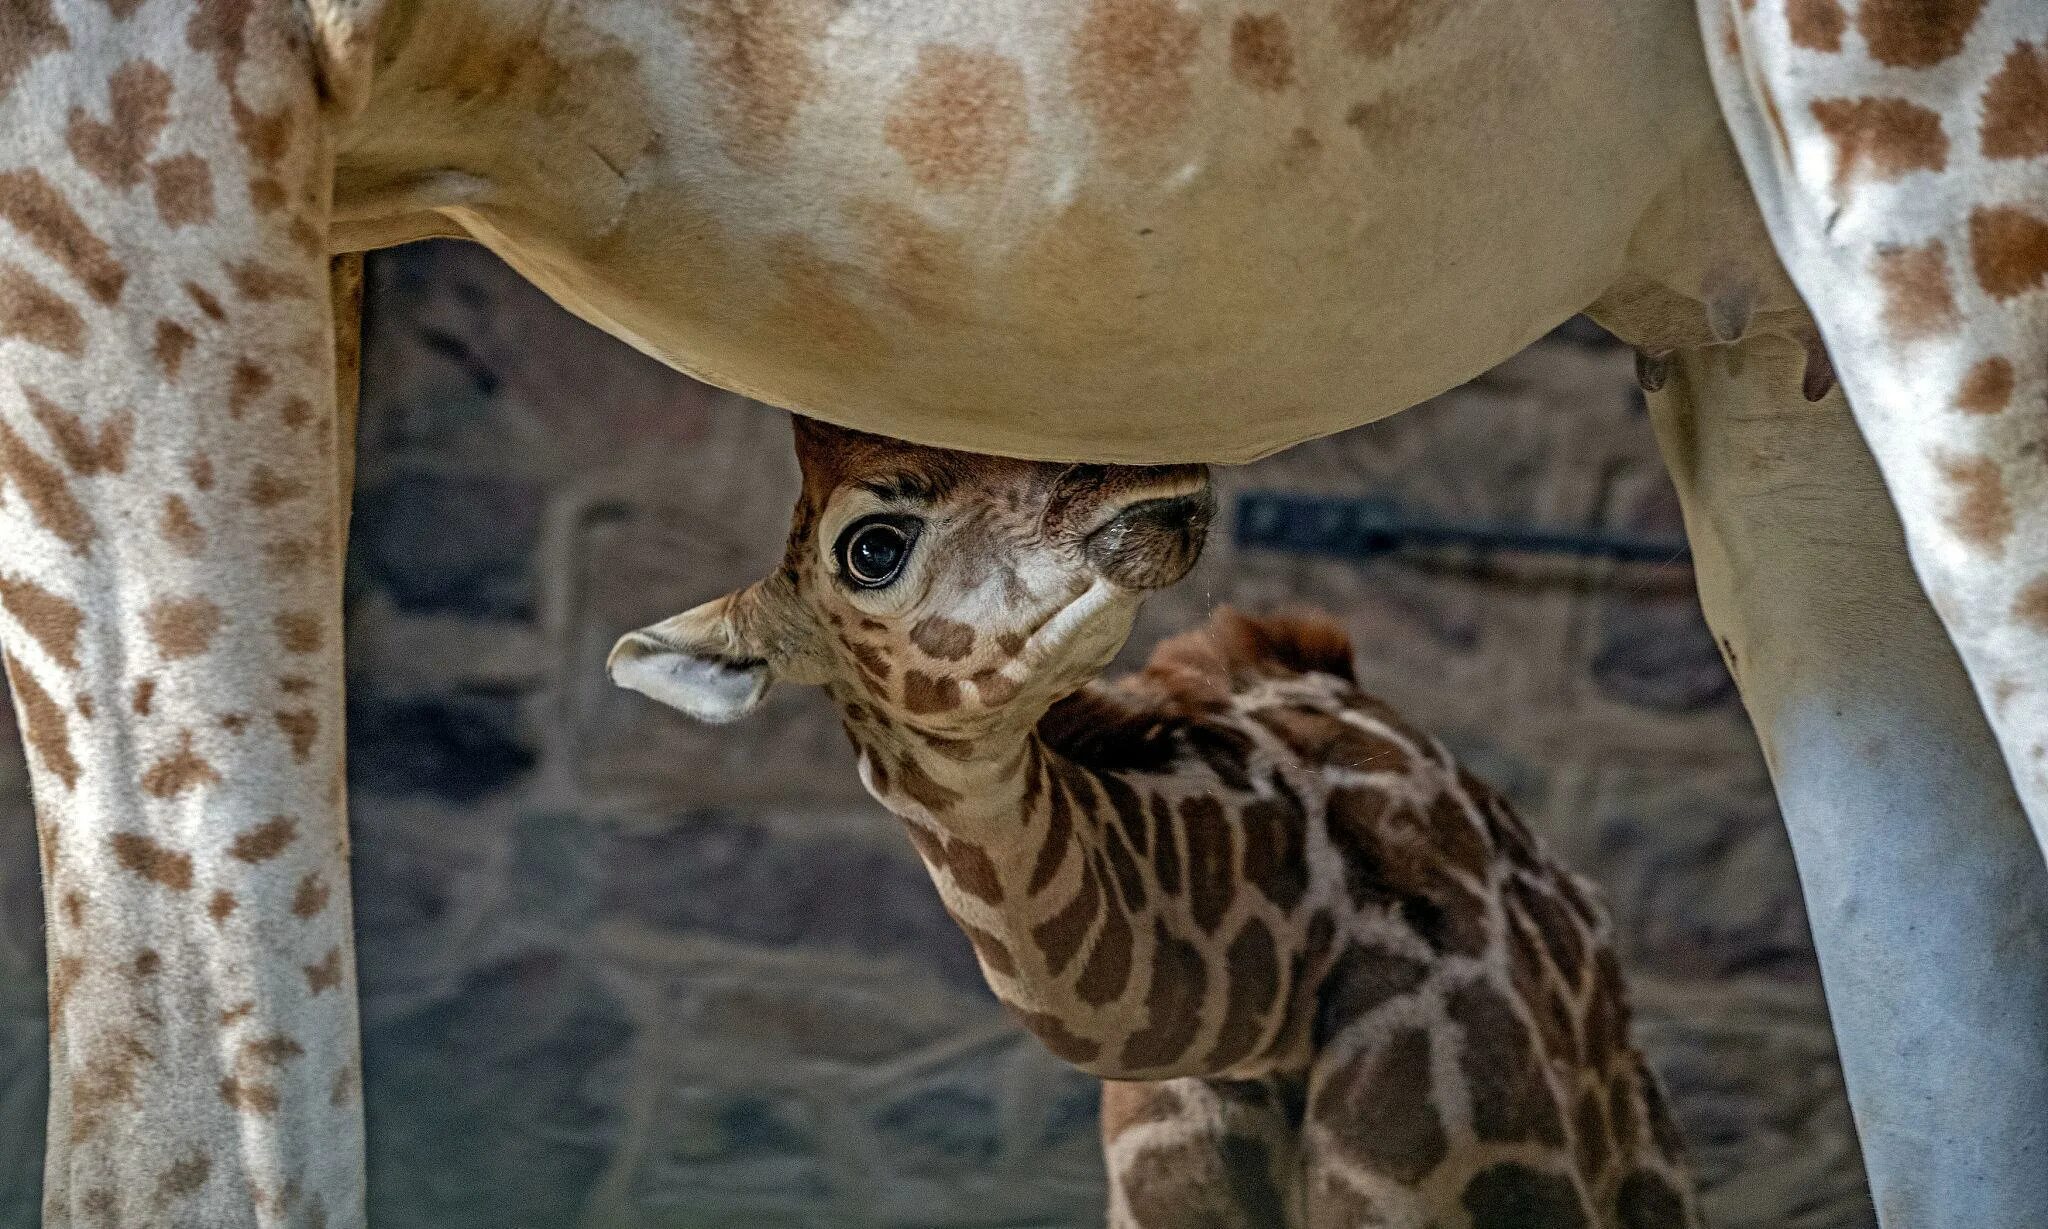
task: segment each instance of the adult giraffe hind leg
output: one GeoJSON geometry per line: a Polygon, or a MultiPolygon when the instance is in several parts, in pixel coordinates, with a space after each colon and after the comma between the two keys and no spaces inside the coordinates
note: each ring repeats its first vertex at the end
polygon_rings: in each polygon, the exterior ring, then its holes
{"type": "Polygon", "coordinates": [[[1648,398],[1661,444],[1682,502],[1705,614],[1724,650],[1764,749],[1798,863],[1842,1064],[1878,1214],[1887,1229],[2035,1229],[2048,1221],[2048,979],[2048,878],[1969,682],[1900,550],[1901,527],[1840,391],[1810,405],[1800,392],[1806,357],[1797,342],[1767,334],[1734,346],[1679,354],[1665,386],[1648,398]]]}
{"type": "Polygon", "coordinates": [[[343,506],[326,252],[328,161],[312,45],[297,6],[112,0],[108,3],[13,4],[0,59],[0,640],[32,762],[48,911],[52,1084],[44,1225],[352,1226],[362,1224],[362,1145],[342,771],[340,560],[343,506]]]}
{"type": "Polygon", "coordinates": [[[1279,1080],[1236,1082],[1187,1078],[1148,1083],[1106,1081],[1103,1088],[1102,1129],[1110,1189],[1109,1229],[1289,1229],[1300,1224],[1299,1153],[1285,1083],[1279,1080]]]}
{"type": "Polygon", "coordinates": [[[2033,0],[1839,6],[1832,0],[1701,1],[1717,89],[1776,247],[1822,328],[1854,411],[1897,506],[1915,569],[1967,667],[2043,849],[2048,849],[2048,455],[2048,73],[2048,8],[2033,0]]]}

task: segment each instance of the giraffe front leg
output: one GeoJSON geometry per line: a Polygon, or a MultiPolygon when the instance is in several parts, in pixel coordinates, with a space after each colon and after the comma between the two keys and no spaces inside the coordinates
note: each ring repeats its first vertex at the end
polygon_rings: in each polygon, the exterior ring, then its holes
{"type": "Polygon", "coordinates": [[[1106,1081],[1103,1086],[1102,1129],[1110,1190],[1109,1229],[1287,1229],[1300,1224],[1299,1155],[1283,1082],[1275,1080],[1237,1082],[1184,1078],[1155,1082],[1106,1081]]]}
{"type": "Polygon", "coordinates": [[[359,1226],[363,1219],[361,1122],[342,767],[340,560],[344,505],[326,252],[328,160],[312,55],[296,6],[132,2],[42,7],[0,65],[0,644],[32,765],[47,901],[52,1073],[44,1225],[359,1226]]]}
{"type": "Polygon", "coordinates": [[[1879,1216],[1888,1229],[2014,1229],[2048,1224],[2048,1168],[2027,1159],[2048,1155],[2048,878],[1968,680],[1905,560],[1898,518],[1839,392],[1812,406],[1799,393],[1804,360],[1797,344],[1764,336],[1736,347],[1682,355],[1667,386],[1649,397],[1661,444],[1681,496],[1705,613],[1722,644],[1764,748],[1797,858],[1847,1083],[1879,1216]]]}

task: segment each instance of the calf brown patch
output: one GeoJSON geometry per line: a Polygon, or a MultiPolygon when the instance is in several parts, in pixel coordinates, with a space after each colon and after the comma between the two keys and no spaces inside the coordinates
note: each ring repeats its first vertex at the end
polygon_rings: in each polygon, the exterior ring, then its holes
{"type": "Polygon", "coordinates": [[[2030,582],[2020,590],[2015,600],[2013,610],[2014,615],[2040,632],[2048,633],[2048,575],[2030,582]]]}
{"type": "Polygon", "coordinates": [[[1834,146],[1836,158],[1835,191],[1840,192],[1863,166],[1880,181],[1895,180],[1915,170],[1940,171],[1947,165],[1948,142],[1939,113],[1900,98],[1868,97],[1817,99],[1810,104],[1811,113],[1834,146]]]}
{"type": "Polygon", "coordinates": [[[1985,0],[1861,0],[1857,12],[1857,25],[1868,46],[1871,56],[1880,63],[1893,67],[1928,68],[1960,52],[1985,0]]]}
{"type": "Polygon", "coordinates": [[[1234,849],[1234,835],[1220,804],[1213,798],[1199,794],[1183,800],[1180,806],[1181,830],[1187,846],[1187,876],[1191,917],[1204,932],[1213,934],[1230,908],[1235,892],[1237,874],[1234,849]]]}
{"type": "Polygon", "coordinates": [[[2013,206],[1974,208],[1969,221],[1973,266],[1978,282],[1988,294],[2002,301],[2048,285],[2048,221],[2013,206]]]}
{"type": "Polygon", "coordinates": [[[123,868],[140,877],[176,891],[189,891],[193,882],[193,860],[189,854],[164,845],[146,834],[134,833],[114,833],[109,840],[116,859],[123,868]]]}
{"type": "Polygon", "coordinates": [[[174,494],[166,497],[159,525],[160,536],[179,554],[194,559],[204,551],[205,535],[182,497],[174,494]]]}
{"type": "Polygon", "coordinates": [[[1432,1037],[1421,1028],[1409,1027],[1399,1030],[1369,1056],[1363,1056],[1321,1089],[1312,1113],[1327,1128],[1357,1151],[1371,1166],[1401,1183],[1420,1182],[1444,1160],[1449,1149],[1446,1134],[1431,1095],[1432,1037]]]}
{"type": "Polygon", "coordinates": [[[0,216],[47,256],[64,267],[96,301],[109,306],[117,301],[128,275],[110,248],[40,171],[28,169],[0,172],[0,216]]]}
{"type": "Polygon", "coordinates": [[[1002,53],[929,43],[918,49],[916,67],[884,122],[884,139],[904,160],[914,181],[925,190],[950,191],[1002,180],[1015,151],[1027,142],[1029,134],[1024,74],[1016,62],[1002,53]]]}
{"type": "Polygon", "coordinates": [[[1001,940],[989,932],[956,917],[955,921],[967,935],[982,963],[995,975],[1006,978],[1014,978],[1017,973],[1017,967],[1013,956],[1001,940]]]}
{"type": "Polygon", "coordinates": [[[65,465],[80,476],[89,477],[103,473],[120,474],[126,471],[127,453],[134,431],[133,415],[126,413],[111,414],[96,433],[87,428],[79,416],[36,390],[24,387],[22,391],[32,415],[49,435],[65,465]]]}
{"type": "Polygon", "coordinates": [[[1471,1091],[1474,1130],[1481,1141],[1511,1143],[1533,1140],[1555,1148],[1566,1143],[1561,1110],[1540,1067],[1533,1036],[1504,996],[1487,983],[1475,981],[1459,988],[1449,998],[1448,1009],[1452,1019],[1462,1027],[1466,1040],[1459,1057],[1471,1091]]]}
{"type": "Polygon", "coordinates": [[[2016,43],[1984,92],[1982,103],[1983,117],[1979,128],[1981,149],[1986,157],[1996,159],[2022,159],[2048,154],[2048,52],[2038,45],[2023,40],[2016,43]]]}
{"type": "Polygon", "coordinates": [[[1073,39],[1073,60],[1070,71],[1074,96],[1097,126],[1114,142],[1130,145],[1164,135],[1184,121],[1191,107],[1191,90],[1185,75],[1199,44],[1200,24],[1170,0],[1093,0],[1073,39]]]}
{"type": "Polygon", "coordinates": [[[1076,984],[1076,992],[1083,1002],[1094,1007],[1101,1007],[1120,998],[1128,984],[1132,966],[1133,938],[1129,917],[1112,903],[1105,915],[1104,923],[1081,971],[1076,984]]]}
{"type": "Polygon", "coordinates": [[[1461,1202],[1470,1215],[1472,1229],[1587,1229],[1590,1223],[1578,1193],[1569,1178],[1514,1162],[1496,1164],[1476,1174],[1461,1193],[1461,1202]]]}
{"type": "Polygon", "coordinates": [[[1227,995],[1224,1019],[1205,1067],[1217,1071],[1226,1070],[1249,1056],[1263,1033],[1265,1017],[1280,991],[1280,967],[1272,932],[1262,920],[1253,916],[1242,926],[1226,954],[1225,970],[1227,995]]]}
{"type": "Polygon", "coordinates": [[[1146,996],[1147,1024],[1127,1038],[1122,1053],[1122,1067],[1137,1072],[1168,1067],[1188,1051],[1201,1026],[1200,1008],[1206,996],[1208,972],[1198,948],[1170,933],[1163,920],[1155,918],[1151,977],[1146,996]]]}
{"type": "Polygon", "coordinates": [[[1905,342],[1924,339],[1952,331],[1960,321],[1949,280],[1946,248],[1940,240],[1914,246],[1893,245],[1879,248],[1874,259],[1874,270],[1886,298],[1881,314],[1894,340],[1905,342]]]}
{"type": "Polygon", "coordinates": [[[228,407],[231,417],[239,418],[245,414],[250,404],[273,383],[273,378],[267,370],[247,358],[237,359],[231,373],[228,400],[228,407]]]}
{"type": "Polygon", "coordinates": [[[1018,1018],[1056,1057],[1076,1066],[1085,1065],[1095,1060],[1101,1054],[1101,1044],[1075,1034],[1057,1017],[1049,1013],[1017,1011],[1018,1018]]]}
{"type": "Polygon", "coordinates": [[[1065,970],[1081,947],[1102,908],[1102,885],[1098,882],[1093,868],[1084,862],[1081,881],[1072,899],[1057,912],[1033,928],[1032,938],[1044,957],[1050,974],[1058,976],[1065,970]]]}
{"type": "Polygon", "coordinates": [[[302,762],[308,758],[319,731],[319,720],[316,713],[311,709],[277,710],[273,715],[279,729],[287,738],[294,760],[302,762]]]}
{"type": "Polygon", "coordinates": [[[1293,83],[1295,56],[1285,17],[1278,13],[1260,15],[1247,13],[1237,16],[1231,27],[1231,67],[1234,76],[1247,87],[1264,92],[1279,92],[1293,83]]]}
{"type": "Polygon", "coordinates": [[[992,906],[1001,905],[1006,897],[1001,882],[993,863],[981,846],[962,840],[952,838],[946,842],[944,863],[950,871],[955,882],[965,891],[992,906]]]}
{"type": "Polygon", "coordinates": [[[911,642],[929,656],[942,661],[957,661],[965,658],[972,650],[976,641],[975,631],[966,624],[935,615],[922,619],[913,626],[910,632],[911,642]]]}
{"type": "Polygon", "coordinates": [[[342,976],[342,960],[339,946],[330,949],[318,963],[303,967],[309,993],[316,996],[326,990],[336,988],[340,985],[342,976]]]}

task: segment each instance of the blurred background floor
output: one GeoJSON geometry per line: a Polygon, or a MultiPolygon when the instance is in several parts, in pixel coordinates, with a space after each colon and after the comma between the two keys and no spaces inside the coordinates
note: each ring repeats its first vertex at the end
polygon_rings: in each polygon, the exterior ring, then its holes
{"type": "MultiPolygon", "coordinates": [[[[358,492],[350,564],[351,785],[375,1229],[1078,1229],[1103,1222],[1092,1081],[1064,1070],[1000,1013],[896,823],[866,798],[823,696],[788,691],[751,722],[714,731],[608,687],[601,662],[615,635],[756,578],[778,559],[795,486],[785,415],[688,381],[570,318],[477,246],[435,242],[371,258],[358,492]]],[[[1511,796],[1555,850],[1606,887],[1633,983],[1640,1037],[1673,1093],[1718,1229],[1865,1229],[1870,1212],[1790,856],[1755,741],[1699,612],[1685,566],[1407,554],[1361,564],[1234,550],[1226,517],[1195,575],[1148,606],[1127,660],[1220,603],[1322,605],[1350,625],[1367,685],[1437,734],[1511,796]]],[[[1488,374],[1409,413],[1216,476],[1224,500],[1247,488],[1386,495],[1431,516],[1677,539],[1681,527],[1623,347],[1579,320],[1488,374]]],[[[37,863],[17,739],[0,714],[0,1228],[33,1227],[45,1075],[37,863]]]]}

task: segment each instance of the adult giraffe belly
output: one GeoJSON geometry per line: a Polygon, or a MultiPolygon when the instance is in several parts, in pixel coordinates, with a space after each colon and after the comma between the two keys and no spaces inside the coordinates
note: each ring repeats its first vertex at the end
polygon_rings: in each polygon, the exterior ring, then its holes
{"type": "MultiPolygon", "coordinates": [[[[1040,458],[1133,462],[1240,461],[1411,406],[1504,358],[1595,298],[1619,272],[1638,217],[1718,120],[1688,5],[1587,0],[1268,0],[1254,5],[1166,0],[681,0],[672,7],[574,5],[534,17],[552,74],[523,138],[439,155],[469,175],[460,199],[435,205],[577,313],[684,372],[806,414],[923,443],[1040,458]]],[[[388,61],[410,87],[382,85],[368,121],[428,131],[432,78],[477,71],[418,53],[419,36],[388,61]]]]}

